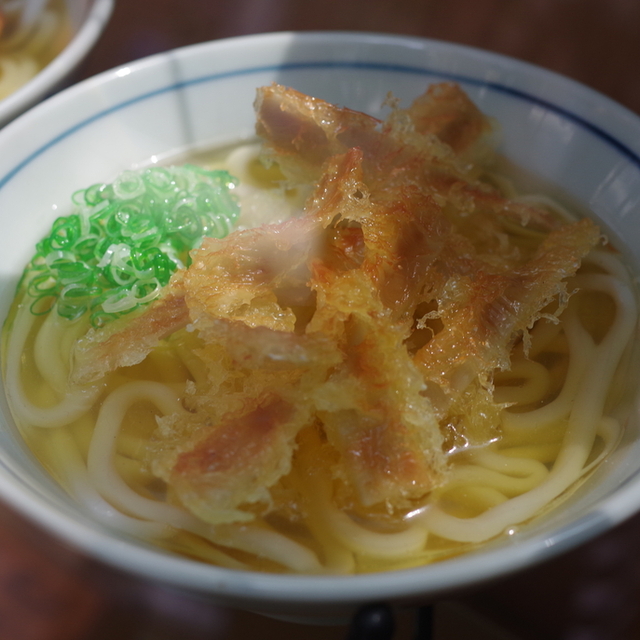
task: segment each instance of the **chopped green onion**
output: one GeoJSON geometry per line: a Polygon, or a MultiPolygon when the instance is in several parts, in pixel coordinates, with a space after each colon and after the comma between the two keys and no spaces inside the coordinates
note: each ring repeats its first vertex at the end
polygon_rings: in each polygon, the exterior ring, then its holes
{"type": "Polygon", "coordinates": [[[25,272],[28,295],[32,296],[31,311],[38,316],[47,313],[55,306],[61,316],[73,320],[89,312],[93,326],[98,327],[157,298],[173,273],[188,263],[188,253],[200,245],[204,237],[225,237],[239,216],[239,205],[234,192],[238,181],[225,171],[210,171],[190,164],[179,167],[154,167],[138,171],[124,171],[110,184],[96,184],[74,193],[71,199],[76,208],[72,214],[55,220],[48,236],[37,244],[36,253],[25,272]]]}

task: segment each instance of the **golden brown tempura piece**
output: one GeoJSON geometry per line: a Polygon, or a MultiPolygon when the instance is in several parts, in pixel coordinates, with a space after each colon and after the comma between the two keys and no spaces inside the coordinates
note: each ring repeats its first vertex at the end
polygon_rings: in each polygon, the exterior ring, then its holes
{"type": "Polygon", "coordinates": [[[190,414],[163,418],[152,449],[154,473],[166,481],[174,498],[211,523],[239,521],[274,507],[274,490],[294,465],[298,434],[309,427],[318,431],[335,453],[330,471],[348,503],[364,508],[408,509],[447,476],[442,434],[453,424],[469,442],[484,443],[495,437],[501,406],[494,403],[490,388],[495,368],[507,366],[512,345],[560,292],[598,238],[597,228],[589,221],[563,225],[545,209],[513,202],[481,178],[482,171],[470,163],[490,124],[455,85],[436,85],[406,110],[395,110],[386,122],[274,85],[257,91],[257,127],[270,160],[277,162],[290,181],[317,184],[301,218],[234,233],[222,240],[206,239],[189,269],[175,275],[165,295],[129,325],[92,333],[77,349],[75,380],[88,381],[116,367],[139,361],[160,338],[188,324],[199,343],[197,354],[207,371],[205,378],[191,385],[185,401],[190,414]],[[134,356],[123,357],[127,344],[134,346],[134,356]]]}
{"type": "Polygon", "coordinates": [[[91,329],[78,342],[73,353],[71,380],[74,384],[82,385],[96,381],[108,373],[120,367],[139,364],[161,340],[188,324],[189,318],[182,287],[182,272],[171,280],[161,298],[136,317],[125,317],[112,322],[102,329],[91,329]]]}
{"type": "Polygon", "coordinates": [[[479,141],[491,131],[491,126],[488,120],[460,87],[453,83],[439,83],[430,86],[425,93],[416,98],[408,110],[399,112],[408,114],[418,134],[434,134],[438,139],[449,146],[458,157],[463,156],[477,146],[479,141]]]}
{"type": "Polygon", "coordinates": [[[390,313],[380,301],[375,282],[360,269],[366,247],[366,234],[351,222],[367,215],[370,207],[360,176],[360,154],[355,151],[329,161],[326,173],[303,218],[239,233],[224,241],[212,241],[194,255],[194,264],[184,278],[185,298],[190,306],[193,323],[207,343],[222,344],[231,368],[240,373],[244,401],[210,425],[212,412],[208,391],[190,400],[196,415],[162,421],[166,437],[157,444],[154,469],[171,487],[180,500],[209,523],[248,517],[246,512],[232,508],[265,499],[265,489],[289,470],[297,432],[319,420],[325,425],[329,439],[345,457],[336,474],[348,479],[363,505],[386,502],[393,506],[423,495],[440,482],[445,467],[438,424],[427,400],[421,394],[424,384],[402,342],[406,331],[395,324],[390,313]],[[253,443],[233,466],[228,462],[237,443],[223,434],[237,431],[239,439],[250,433],[253,443]],[[280,302],[296,298],[298,315],[280,302]],[[260,398],[278,412],[254,404],[260,398]],[[273,415],[282,415],[282,425],[276,428],[273,415]]]}
{"type": "MultiPolygon", "coordinates": [[[[490,400],[489,387],[493,370],[508,361],[508,350],[521,331],[532,323],[551,295],[559,293],[558,282],[576,272],[581,258],[599,239],[595,225],[589,221],[563,226],[545,210],[513,203],[490,186],[477,180],[478,169],[460,163],[450,147],[435,136],[454,130],[468,154],[490,125],[478,123],[479,114],[448,85],[433,87],[403,114],[419,123],[426,136],[408,126],[403,115],[393,114],[387,124],[276,85],[260,89],[256,103],[259,133],[265,138],[266,150],[294,181],[300,166],[308,176],[318,170],[314,163],[348,144],[358,145],[363,155],[363,180],[369,191],[370,202],[380,207],[360,223],[371,239],[362,269],[369,272],[374,268],[382,300],[403,319],[418,317],[425,311],[441,320],[450,320],[455,304],[474,321],[466,325],[449,324],[440,340],[454,330],[466,335],[466,341],[451,341],[444,357],[456,363],[457,376],[453,387],[435,361],[431,372],[425,375],[429,397],[443,420],[454,399],[463,402],[464,411],[455,417],[471,441],[483,441],[489,438],[500,409],[490,400]],[[526,320],[506,316],[490,335],[482,323],[498,310],[502,294],[515,297],[502,302],[516,306],[520,293],[516,282],[526,274],[536,285],[527,289],[526,320]],[[558,275],[547,284],[550,269],[539,268],[549,242],[540,249],[541,229],[553,232],[555,252],[549,263],[558,275]],[[532,227],[533,243],[520,242],[518,228],[532,227]],[[442,123],[449,102],[452,117],[444,127],[442,123]]],[[[426,351],[416,361],[422,364],[426,351]]]]}
{"type": "Polygon", "coordinates": [[[490,235],[503,231],[502,223],[504,219],[536,225],[547,230],[558,225],[557,219],[544,210],[510,201],[488,184],[478,180],[479,167],[461,160],[447,143],[433,134],[440,131],[441,113],[450,105],[456,118],[448,123],[447,129],[458,130],[457,136],[465,139],[465,153],[471,153],[475,144],[482,144],[482,134],[491,127],[484,115],[481,126],[477,123],[478,111],[471,118],[466,109],[459,109],[459,91],[442,91],[442,85],[433,86],[422,99],[417,99],[401,118],[396,111],[384,122],[365,114],[342,108],[275,84],[259,89],[255,105],[257,120],[256,130],[264,143],[265,156],[275,160],[291,182],[314,183],[319,179],[323,163],[330,157],[356,147],[362,151],[364,180],[374,200],[384,203],[388,194],[393,201],[399,192],[414,187],[433,198],[453,224],[466,228],[471,225],[477,246],[479,232],[485,242],[490,235]],[[414,117],[419,120],[421,129],[432,133],[424,134],[412,123],[414,117]]]}

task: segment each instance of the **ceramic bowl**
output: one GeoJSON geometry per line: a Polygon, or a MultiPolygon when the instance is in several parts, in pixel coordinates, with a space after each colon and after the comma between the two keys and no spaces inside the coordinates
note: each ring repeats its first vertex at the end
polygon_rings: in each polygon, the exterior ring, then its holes
{"type": "MultiPolygon", "coordinates": [[[[524,169],[560,187],[572,199],[592,211],[637,270],[640,257],[640,118],[611,100],[564,77],[506,57],[443,42],[378,34],[325,32],[265,34],[206,43],[147,58],[100,75],[65,90],[31,110],[0,131],[0,314],[5,317],[21,270],[52,219],[68,210],[70,195],[77,189],[113,178],[119,171],[194,150],[250,139],[254,131],[253,103],[256,87],[275,81],[327,100],[380,116],[387,92],[392,91],[404,104],[423,92],[428,83],[445,80],[459,82],[484,112],[500,121],[502,131],[501,151],[524,169]]],[[[509,537],[462,556],[425,567],[379,574],[344,577],[275,575],[221,569],[170,554],[125,537],[98,524],[54,483],[22,442],[3,398],[0,402],[0,497],[46,530],[93,557],[136,578],[197,593],[217,603],[299,620],[345,621],[361,603],[382,602],[424,603],[451,591],[466,588],[540,562],[598,535],[636,512],[640,506],[640,444],[635,407],[623,442],[597,473],[561,508],[509,537]]]]}
{"type": "Polygon", "coordinates": [[[64,0],[64,4],[71,36],[67,45],[51,62],[21,87],[0,101],[0,126],[5,124],[60,87],[89,53],[107,25],[113,9],[114,0],[64,0]]]}

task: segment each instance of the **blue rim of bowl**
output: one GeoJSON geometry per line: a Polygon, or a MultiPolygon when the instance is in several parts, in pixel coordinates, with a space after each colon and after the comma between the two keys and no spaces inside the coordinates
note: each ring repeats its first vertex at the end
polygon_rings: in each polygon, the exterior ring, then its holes
{"type": "Polygon", "coordinates": [[[65,139],[94,122],[126,108],[164,94],[194,86],[226,80],[231,78],[270,72],[341,69],[390,72],[428,77],[485,88],[543,108],[577,125],[600,139],[640,168],[640,155],[614,136],[595,124],[573,112],[549,101],[501,83],[479,79],[461,74],[443,72],[429,67],[372,62],[336,61],[319,60],[311,62],[256,66],[200,76],[183,82],[176,82],[131,98],[97,112],[65,130],[31,153],[0,178],[0,190],[27,165],[43,153],[65,139]]]}
{"type": "MultiPolygon", "coordinates": [[[[365,598],[403,598],[450,591],[518,571],[538,560],[548,559],[592,538],[631,514],[629,507],[620,500],[607,512],[595,509],[573,522],[554,530],[553,535],[538,533],[521,543],[477,553],[471,552],[436,564],[376,574],[376,581],[368,574],[349,576],[303,576],[237,572],[176,556],[164,556],[164,574],[155,565],[157,551],[134,545],[125,545],[87,524],[75,522],[73,533],[66,530],[66,515],[57,513],[42,496],[34,496],[40,507],[19,504],[19,491],[2,490],[13,505],[93,556],[110,565],[134,572],[141,576],[227,597],[244,597],[265,603],[285,600],[301,604],[315,604],[360,602],[365,598]],[[498,557],[508,556],[509,560],[487,569],[486,565],[498,557]],[[39,517],[38,508],[45,510],[49,515],[39,517]],[[227,582],[219,576],[236,576],[227,582]],[[97,540],[106,546],[94,545],[97,540]],[[473,569],[482,569],[477,575],[473,569]]],[[[339,68],[402,73],[458,82],[486,88],[542,107],[578,125],[608,144],[640,168],[640,155],[605,130],[579,115],[558,105],[507,85],[422,66],[330,60],[319,60],[314,62],[290,63],[246,67],[225,72],[204,75],[182,82],[176,82],[122,101],[83,119],[52,138],[18,163],[0,179],[0,189],[32,161],[59,142],[94,122],[145,100],[187,87],[239,76],[269,72],[339,68]]],[[[457,51],[472,51],[496,60],[513,60],[504,56],[460,45],[400,36],[384,35],[391,42],[419,41],[424,44],[432,43],[457,51]]],[[[612,494],[626,494],[640,477],[640,470],[627,478],[612,494]]],[[[556,76],[553,72],[516,60],[515,62],[535,72],[556,76]]],[[[229,39],[225,41],[289,36],[293,34],[282,33],[229,39]]],[[[557,76],[587,92],[593,91],[568,79],[557,76]]],[[[165,59],[164,52],[146,60],[165,59]]],[[[204,43],[182,49],[186,50],[213,44],[204,43]]],[[[371,34],[361,33],[354,36],[365,38],[371,34]]],[[[335,36],[336,32],[328,32],[320,36],[335,36]]],[[[97,78],[110,76],[111,72],[106,72],[97,78]]],[[[144,60],[131,63],[134,68],[144,60]]],[[[0,465],[2,473],[10,470],[0,465]]],[[[339,36],[355,35],[337,32],[339,36]]]]}

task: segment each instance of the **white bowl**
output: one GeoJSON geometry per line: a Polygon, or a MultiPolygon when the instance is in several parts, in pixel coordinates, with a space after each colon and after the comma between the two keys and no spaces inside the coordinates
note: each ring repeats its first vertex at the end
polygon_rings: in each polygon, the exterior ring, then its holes
{"type": "MultiPolygon", "coordinates": [[[[511,59],[465,47],[422,39],[362,33],[284,33],[237,38],[194,46],[145,59],[98,76],[66,90],[33,109],[0,131],[0,314],[5,317],[21,269],[54,217],[66,211],[72,191],[108,179],[122,170],[195,147],[210,147],[253,136],[255,87],[276,81],[313,95],[376,115],[390,89],[406,103],[422,92],[429,81],[457,80],[485,112],[497,118],[503,127],[503,152],[523,167],[560,186],[571,196],[592,209],[618,245],[628,251],[636,270],[640,261],[640,118],[600,94],[560,76],[511,59]]],[[[483,550],[425,567],[382,574],[344,577],[274,575],[226,570],[171,555],[111,531],[93,521],[42,470],[17,433],[4,398],[0,402],[0,496],[45,529],[87,553],[134,576],[208,596],[216,603],[300,619],[345,620],[362,602],[422,602],[540,562],[581,543],[622,521],[640,508],[640,440],[637,436],[637,410],[621,446],[569,503],[516,535],[485,546],[483,550]]]]}
{"type": "Polygon", "coordinates": [[[57,89],[71,74],[88,54],[97,41],[109,21],[114,5],[114,0],[65,0],[66,10],[68,14],[72,36],[65,48],[43,69],[24,85],[0,101],[0,126],[5,124],[57,89]]]}

